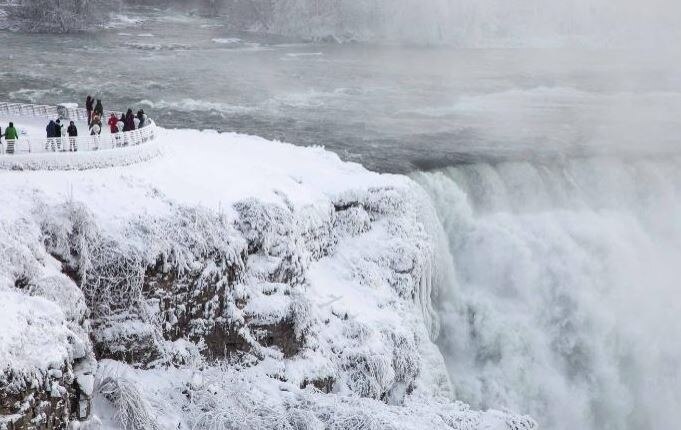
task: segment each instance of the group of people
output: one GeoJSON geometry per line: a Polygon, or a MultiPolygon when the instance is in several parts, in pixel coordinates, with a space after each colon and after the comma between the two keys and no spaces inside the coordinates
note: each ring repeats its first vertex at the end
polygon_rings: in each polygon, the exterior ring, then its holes
{"type": "Polygon", "coordinates": [[[78,131],[74,121],[70,121],[69,126],[64,130],[60,119],[51,120],[46,127],[46,132],[47,138],[45,146],[45,150],[53,149],[51,151],[61,150],[61,140],[56,138],[60,138],[67,134],[69,138],[69,151],[77,151],[77,142],[75,138],[78,136],[78,131]]]}
{"type": "MultiPolygon", "coordinates": [[[[132,109],[128,109],[126,113],[121,113],[120,118],[114,113],[111,113],[107,123],[112,134],[131,131],[144,127],[148,122],[148,118],[143,109],[139,109],[135,115],[132,109]]],[[[104,113],[103,107],[101,99],[95,99],[88,95],[86,99],[86,108],[88,120],[88,125],[91,135],[99,135],[103,128],[102,120],[104,113]]]]}
{"type": "MultiPolygon", "coordinates": [[[[46,139],[45,150],[59,151],[66,150],[66,141],[60,138],[68,136],[69,151],[78,151],[77,144],[78,130],[74,121],[70,121],[66,129],[59,118],[49,122],[46,127],[46,139]]],[[[142,128],[151,122],[142,108],[135,115],[132,109],[128,109],[126,113],[122,113],[119,118],[115,113],[111,113],[107,123],[111,133],[116,135],[117,144],[124,145],[129,144],[127,136],[118,134],[142,128]]],[[[89,94],[86,99],[87,122],[89,130],[91,136],[98,141],[103,128],[102,119],[104,115],[104,111],[101,99],[95,99],[89,94]]],[[[6,143],[5,153],[11,154],[15,152],[15,144],[19,134],[13,123],[9,122],[8,127],[3,131],[0,126],[0,149],[3,136],[6,143]]]]}
{"type": "Polygon", "coordinates": [[[70,121],[69,125],[66,129],[66,133],[64,133],[63,126],[60,119],[50,120],[46,128],[47,137],[50,138],[62,137],[66,134],[70,137],[77,137],[78,133],[77,128],[74,121],[70,121]]]}

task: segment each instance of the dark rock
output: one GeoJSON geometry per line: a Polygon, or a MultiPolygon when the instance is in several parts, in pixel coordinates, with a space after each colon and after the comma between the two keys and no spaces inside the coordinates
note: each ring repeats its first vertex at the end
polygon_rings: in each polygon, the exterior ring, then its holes
{"type": "Polygon", "coordinates": [[[97,360],[108,359],[125,362],[135,367],[143,367],[162,358],[163,352],[154,335],[154,327],[143,323],[130,313],[126,313],[99,319],[93,326],[92,339],[94,352],[97,360]],[[132,331],[133,326],[136,330],[132,331]]]}
{"type": "Polygon", "coordinates": [[[312,386],[323,393],[328,394],[332,392],[335,382],[334,378],[330,377],[311,380],[305,379],[301,385],[301,388],[304,389],[308,387],[308,386],[312,386]]]}
{"type": "Polygon", "coordinates": [[[249,326],[259,344],[264,347],[277,347],[283,354],[285,358],[290,358],[298,354],[302,348],[302,342],[296,338],[294,323],[290,320],[284,320],[273,324],[253,324],[249,326]]]}
{"type": "Polygon", "coordinates": [[[72,418],[71,412],[78,400],[78,390],[73,386],[74,378],[68,363],[64,363],[59,369],[51,369],[47,371],[38,371],[31,373],[20,373],[7,369],[0,374],[0,428],[6,425],[7,430],[60,429],[66,429],[72,418]]]}
{"type": "Polygon", "coordinates": [[[224,265],[214,261],[213,271],[206,269],[182,275],[175,270],[164,273],[162,263],[147,269],[142,290],[143,297],[147,302],[158,303],[158,313],[160,320],[163,338],[170,341],[185,339],[195,343],[201,343],[206,347],[202,352],[209,358],[222,358],[240,351],[249,351],[248,344],[238,333],[239,327],[234,323],[227,321],[225,317],[227,303],[228,291],[239,278],[239,268],[235,265],[224,265]]]}

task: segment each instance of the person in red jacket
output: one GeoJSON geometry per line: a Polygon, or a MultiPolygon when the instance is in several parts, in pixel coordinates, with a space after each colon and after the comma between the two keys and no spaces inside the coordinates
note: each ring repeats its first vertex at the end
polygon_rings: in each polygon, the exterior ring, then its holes
{"type": "Polygon", "coordinates": [[[118,120],[115,114],[113,113],[112,112],[108,121],[108,125],[110,126],[110,130],[113,135],[119,131],[117,126],[118,120]]]}

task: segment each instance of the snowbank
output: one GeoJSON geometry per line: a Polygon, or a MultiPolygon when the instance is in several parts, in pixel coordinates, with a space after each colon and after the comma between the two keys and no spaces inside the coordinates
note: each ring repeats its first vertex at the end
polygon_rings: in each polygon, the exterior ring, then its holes
{"type": "Polygon", "coordinates": [[[87,310],[83,294],[69,278],[61,273],[59,263],[44,252],[39,245],[40,231],[36,226],[19,217],[16,221],[0,223],[0,351],[0,428],[31,428],[30,425],[62,429],[70,420],[73,408],[83,406],[74,416],[83,418],[88,414],[87,399],[93,391],[84,392],[86,381],[93,378],[94,362],[88,337],[86,320],[87,310]]]}
{"type": "Polygon", "coordinates": [[[0,342],[2,346],[0,358],[0,368],[4,369],[8,367],[19,370],[36,369],[47,370],[50,363],[64,363],[69,357],[69,337],[73,335],[66,326],[64,316],[56,304],[41,298],[27,297],[19,292],[7,291],[2,293],[3,304],[5,312],[0,313],[0,342]]]}
{"type": "Polygon", "coordinates": [[[79,170],[98,169],[116,166],[123,166],[147,161],[160,155],[160,147],[154,142],[141,145],[121,148],[92,151],[44,153],[33,153],[6,155],[0,155],[0,170],[79,170]]]}
{"type": "MultiPolygon", "coordinates": [[[[77,325],[88,330],[95,344],[90,347],[102,364],[93,387],[86,378],[82,384],[93,390],[95,420],[113,428],[270,428],[278,422],[281,428],[465,428],[534,429],[532,419],[499,412],[474,412],[451,400],[451,389],[442,357],[431,339],[437,335],[439,325],[430,300],[437,291],[439,253],[446,252],[438,244],[430,221],[433,215],[421,189],[405,176],[375,174],[356,164],[347,163],[321,148],[303,148],[244,135],[186,130],[158,130],[163,155],[145,163],[97,170],[0,172],[5,191],[0,196],[0,223],[35,251],[26,260],[41,268],[48,260],[81,289],[90,317],[77,325]],[[33,234],[23,234],[18,219],[33,234]]],[[[0,261],[13,295],[19,277],[5,261],[0,261]]]]}

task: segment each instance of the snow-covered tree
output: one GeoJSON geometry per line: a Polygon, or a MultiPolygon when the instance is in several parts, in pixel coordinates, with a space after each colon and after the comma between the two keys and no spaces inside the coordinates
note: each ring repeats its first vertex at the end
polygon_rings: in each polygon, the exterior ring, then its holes
{"type": "Polygon", "coordinates": [[[89,30],[104,21],[111,11],[116,8],[117,2],[98,0],[17,0],[11,10],[11,19],[20,20],[26,29],[30,31],[65,32],[89,30]]]}

